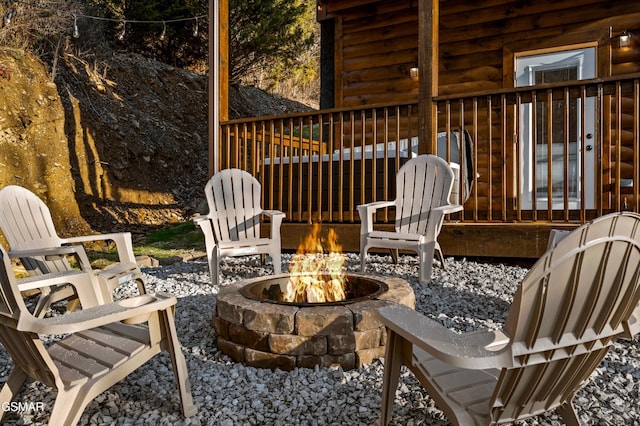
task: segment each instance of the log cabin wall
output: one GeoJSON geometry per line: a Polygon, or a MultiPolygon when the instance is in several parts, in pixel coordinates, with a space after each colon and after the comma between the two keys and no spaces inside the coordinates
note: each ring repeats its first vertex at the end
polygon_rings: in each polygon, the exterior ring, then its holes
{"type": "MultiPolygon", "coordinates": [[[[513,61],[513,52],[550,48],[595,41],[604,49],[610,48],[610,38],[623,29],[638,33],[640,14],[640,3],[628,1],[588,0],[551,0],[525,1],[490,0],[479,3],[460,0],[442,0],[440,6],[440,40],[439,89],[440,95],[512,87],[513,80],[505,61],[513,61]]],[[[418,61],[418,0],[320,0],[318,20],[335,19],[335,107],[339,108],[392,103],[408,103],[418,101],[418,81],[410,77],[409,71],[418,61]]],[[[602,52],[600,59],[610,64],[600,64],[599,73],[630,73],[638,70],[637,53],[616,51],[612,53],[602,52]]]]}
{"type": "MultiPolygon", "coordinates": [[[[334,103],[336,108],[355,108],[372,105],[406,104],[418,101],[419,81],[410,77],[410,68],[417,66],[418,52],[418,23],[417,19],[418,7],[417,0],[373,1],[353,1],[339,1],[323,4],[320,19],[335,19],[334,103]]],[[[384,142],[379,122],[374,126],[375,121],[368,117],[365,123],[357,122],[356,127],[366,130],[353,135],[344,135],[345,145],[360,146],[363,142],[367,145],[384,142]]],[[[399,123],[400,134],[396,136],[401,139],[409,139],[416,135],[418,124],[417,117],[410,122],[402,118],[399,123]]]]}
{"type": "MultiPolygon", "coordinates": [[[[514,54],[588,44],[597,46],[597,77],[606,77],[640,71],[640,3],[628,1],[582,0],[553,0],[523,1],[491,0],[480,2],[460,0],[444,0],[440,2],[439,92],[441,96],[514,87],[514,54]],[[623,28],[634,34],[630,48],[619,49],[616,37],[623,28]]],[[[320,1],[321,12],[319,19],[335,19],[335,107],[355,107],[397,102],[418,102],[418,81],[409,77],[409,69],[418,62],[418,0],[386,0],[378,1],[356,0],[338,1],[320,1]]],[[[500,200],[516,195],[514,149],[506,139],[517,132],[513,127],[504,132],[503,121],[514,118],[498,115],[499,108],[479,108],[474,111],[456,109],[456,105],[450,105],[450,111],[439,111],[439,129],[466,127],[473,128],[478,162],[477,202],[481,211],[488,205],[496,207],[496,214],[504,213],[500,200]]],[[[625,196],[629,204],[635,202],[632,194],[626,194],[618,182],[639,175],[633,164],[633,134],[628,130],[638,112],[631,95],[618,106],[605,98],[601,107],[609,113],[609,121],[602,122],[601,136],[604,179],[601,206],[622,205],[625,196]],[[621,148],[616,150],[615,142],[619,136],[621,148]]],[[[367,139],[366,144],[380,142],[367,139]]],[[[369,130],[364,137],[371,137],[369,130]]]]}
{"type": "MultiPolygon", "coordinates": [[[[615,206],[617,210],[626,209],[638,205],[638,183],[640,175],[637,165],[640,161],[637,143],[639,122],[638,113],[640,106],[634,103],[634,92],[628,92],[621,95],[621,102],[613,102],[609,97],[605,99],[604,108],[610,112],[611,118],[609,127],[605,129],[604,137],[603,164],[603,204],[609,203],[615,206]]],[[[640,72],[640,25],[637,13],[621,21],[616,32],[612,33],[610,69],[610,75],[616,76],[640,72]],[[629,47],[620,47],[619,42],[620,31],[623,27],[631,35],[629,47]]]]}

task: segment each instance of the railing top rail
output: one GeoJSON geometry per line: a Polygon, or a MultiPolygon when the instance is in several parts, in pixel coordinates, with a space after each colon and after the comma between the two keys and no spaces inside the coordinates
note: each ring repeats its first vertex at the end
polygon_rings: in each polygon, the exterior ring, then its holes
{"type": "Polygon", "coordinates": [[[539,92],[552,89],[571,88],[578,88],[584,86],[592,86],[601,84],[632,81],[640,78],[640,73],[634,73],[621,76],[616,76],[603,78],[587,79],[571,82],[550,83],[531,86],[524,86],[520,87],[486,90],[468,93],[470,92],[438,96],[432,99],[437,102],[443,101],[465,99],[514,94],[522,93],[539,92]]]}
{"type": "Polygon", "coordinates": [[[414,102],[406,103],[394,103],[376,104],[357,107],[351,107],[328,109],[291,113],[273,116],[250,117],[225,121],[220,123],[222,125],[230,125],[241,124],[259,121],[266,121],[287,119],[294,118],[301,118],[347,112],[356,111],[367,111],[377,109],[403,107],[412,105],[417,106],[418,104],[417,100],[414,102]]]}
{"type": "MultiPolygon", "coordinates": [[[[603,84],[621,82],[629,82],[635,80],[640,79],[640,73],[634,73],[630,74],[603,78],[588,79],[572,82],[551,83],[532,86],[486,90],[438,96],[432,99],[437,102],[453,100],[476,98],[524,93],[539,92],[554,89],[588,87],[603,84]]],[[[222,125],[233,125],[249,123],[259,121],[265,121],[282,120],[298,118],[304,118],[316,116],[356,111],[368,111],[376,109],[389,108],[404,107],[412,105],[418,106],[417,99],[415,102],[403,103],[390,103],[369,105],[358,107],[351,107],[317,110],[291,113],[279,115],[242,118],[225,121],[220,123],[222,125]]]]}

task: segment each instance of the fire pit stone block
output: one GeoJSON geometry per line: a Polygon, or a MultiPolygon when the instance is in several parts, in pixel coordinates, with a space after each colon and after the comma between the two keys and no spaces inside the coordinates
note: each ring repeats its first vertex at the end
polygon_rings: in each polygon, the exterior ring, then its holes
{"type": "Polygon", "coordinates": [[[237,344],[259,350],[268,351],[270,346],[269,342],[271,333],[265,332],[259,332],[249,329],[237,324],[229,324],[229,339],[237,344]]]}
{"type": "Polygon", "coordinates": [[[299,310],[296,306],[285,306],[266,303],[252,303],[245,308],[243,316],[244,320],[243,325],[250,330],[284,334],[294,332],[295,318],[299,310]]]}
{"type": "Polygon", "coordinates": [[[347,334],[339,334],[331,335],[327,336],[328,344],[328,353],[332,355],[342,355],[355,352],[356,348],[356,338],[354,333],[347,334]]]}
{"type": "Polygon", "coordinates": [[[299,355],[322,355],[327,353],[327,340],[325,336],[319,335],[313,336],[289,335],[271,334],[269,338],[269,347],[270,351],[278,354],[299,355]]]}
{"type": "Polygon", "coordinates": [[[356,368],[356,356],[354,352],[338,355],[329,355],[316,356],[304,355],[297,357],[297,367],[304,368],[308,368],[312,369],[316,366],[324,368],[339,366],[344,370],[350,370],[356,368]]]}
{"type": "Polygon", "coordinates": [[[353,315],[351,311],[343,306],[316,306],[312,307],[305,307],[296,313],[296,333],[305,336],[324,335],[343,334],[353,331],[353,315]]]}
{"type": "Polygon", "coordinates": [[[245,355],[246,364],[257,368],[276,369],[287,371],[293,370],[296,366],[296,356],[277,354],[246,348],[245,355]]]}
{"type": "Polygon", "coordinates": [[[384,344],[384,342],[381,342],[381,337],[382,333],[380,328],[373,328],[373,329],[362,331],[354,331],[355,340],[356,352],[365,349],[369,349],[376,348],[384,344]]]}

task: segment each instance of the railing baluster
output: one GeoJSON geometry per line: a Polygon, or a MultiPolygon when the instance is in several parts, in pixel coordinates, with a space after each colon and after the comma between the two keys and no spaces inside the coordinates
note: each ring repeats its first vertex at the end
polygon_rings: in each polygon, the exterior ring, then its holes
{"type": "MultiPolygon", "coordinates": [[[[568,88],[564,88],[563,93],[564,97],[563,120],[563,131],[564,135],[563,146],[563,178],[564,182],[563,189],[563,218],[564,222],[568,222],[569,214],[569,202],[570,198],[569,191],[571,183],[571,177],[569,174],[569,155],[570,133],[569,113],[570,105],[570,96],[568,88]]],[[[578,177],[576,176],[576,186],[578,177]]],[[[576,153],[576,161],[577,159],[577,151],[576,153]]]]}
{"type": "Polygon", "coordinates": [[[344,221],[344,210],[343,206],[344,196],[344,163],[345,133],[344,112],[340,112],[340,134],[339,155],[338,178],[339,182],[338,197],[338,207],[339,221],[342,222],[344,221]]]}
{"type": "Polygon", "coordinates": [[[586,160],[587,144],[588,142],[586,134],[586,119],[587,121],[586,108],[587,97],[586,94],[586,86],[580,86],[580,97],[581,113],[580,122],[581,126],[580,133],[580,139],[578,148],[580,161],[580,221],[583,222],[586,220],[586,192],[588,189],[586,183],[586,160]]]}
{"type": "Polygon", "coordinates": [[[616,134],[615,141],[615,182],[614,195],[615,193],[614,206],[615,210],[621,210],[621,203],[622,199],[621,188],[621,159],[622,137],[622,110],[623,106],[622,101],[622,92],[620,82],[616,82],[616,113],[615,130],[616,134]]]}
{"type": "MultiPolygon", "coordinates": [[[[522,94],[517,92],[515,102],[515,108],[514,115],[515,119],[513,124],[515,137],[515,170],[518,171],[522,170],[522,136],[520,126],[519,124],[521,119],[522,103],[522,94]]],[[[516,173],[516,179],[515,190],[516,198],[515,202],[516,214],[516,218],[518,222],[522,221],[522,191],[524,183],[520,173],[516,173]]],[[[492,157],[490,154],[490,160],[492,157]]]]}
{"type": "MultiPolygon", "coordinates": [[[[552,168],[553,160],[553,94],[551,88],[546,91],[547,96],[546,109],[546,115],[547,157],[547,221],[553,221],[553,172],[552,168]]],[[[537,150],[537,140],[534,149],[537,150]]],[[[536,193],[533,197],[537,197],[536,193]]]]}
{"type": "MultiPolygon", "coordinates": [[[[501,215],[502,221],[507,221],[507,196],[508,192],[507,188],[507,169],[506,164],[502,166],[501,177],[501,215]]],[[[507,152],[507,128],[504,124],[508,121],[507,101],[507,97],[504,95],[501,96],[501,109],[502,115],[501,119],[502,125],[502,150],[504,156],[507,152]]],[[[491,176],[493,170],[488,170],[488,175],[491,176]]],[[[492,184],[490,184],[490,191],[492,187],[492,184]]]]}
{"type": "Polygon", "coordinates": [[[640,117],[640,80],[635,80],[633,85],[634,91],[633,113],[632,116],[637,118],[633,120],[633,142],[632,146],[635,147],[633,158],[633,177],[632,181],[633,187],[633,211],[638,212],[640,211],[640,192],[639,194],[640,182],[637,180],[640,179],[640,130],[639,128],[640,124],[637,117],[640,117]]]}

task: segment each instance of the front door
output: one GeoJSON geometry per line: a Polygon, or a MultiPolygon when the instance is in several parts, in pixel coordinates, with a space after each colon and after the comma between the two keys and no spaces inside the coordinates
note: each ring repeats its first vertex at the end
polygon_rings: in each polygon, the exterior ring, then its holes
{"type": "MultiPolygon", "coordinates": [[[[587,98],[584,102],[578,98],[570,98],[568,102],[562,98],[552,100],[551,105],[545,100],[522,104],[520,110],[520,165],[520,196],[522,209],[565,209],[577,209],[582,207],[593,208],[595,196],[594,174],[595,134],[594,124],[595,114],[594,98],[587,98]]],[[[520,87],[595,78],[595,47],[521,56],[516,58],[516,85],[520,87]]]]}

